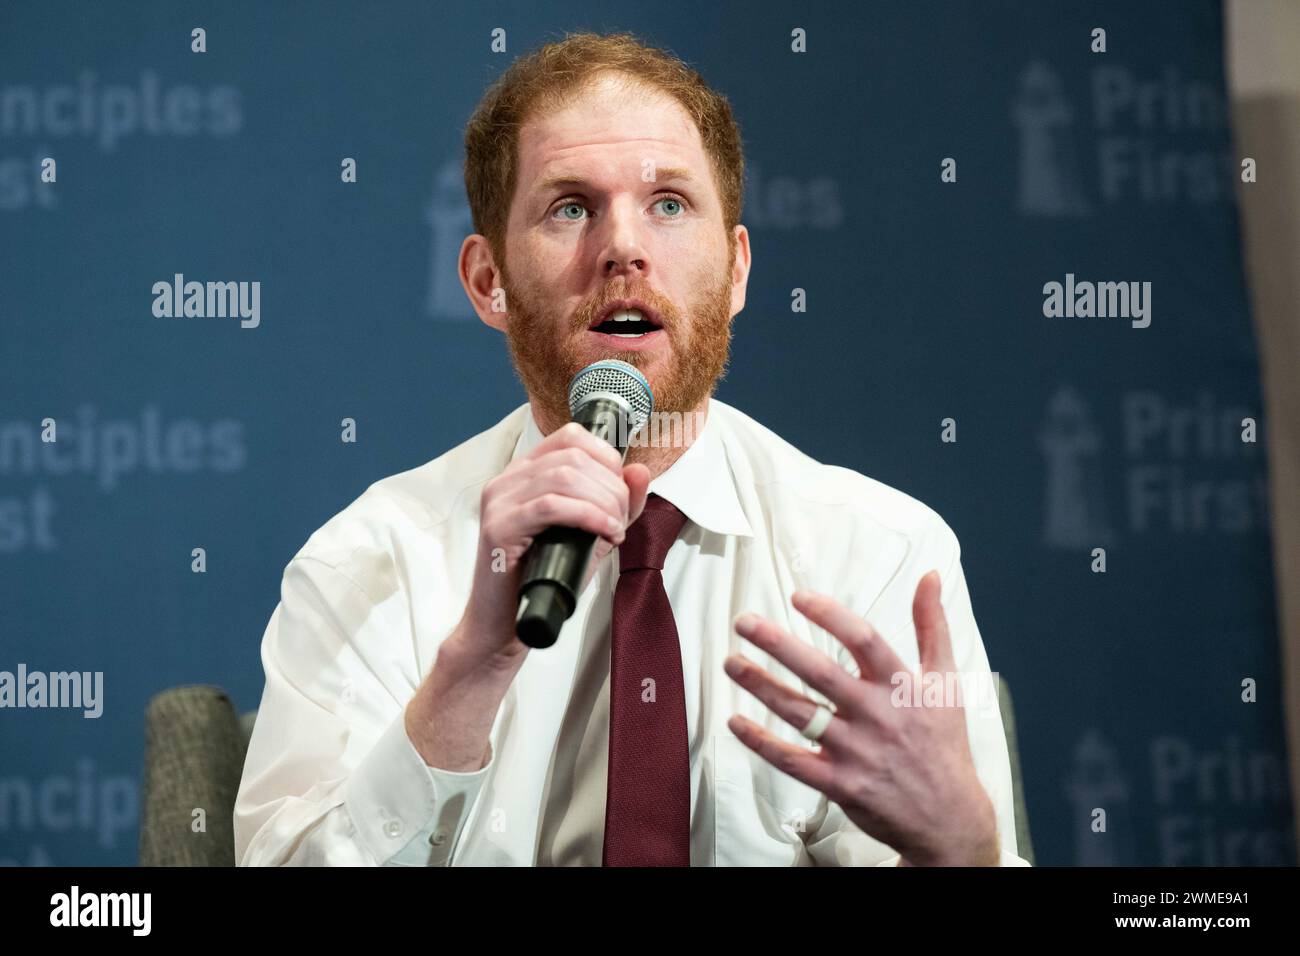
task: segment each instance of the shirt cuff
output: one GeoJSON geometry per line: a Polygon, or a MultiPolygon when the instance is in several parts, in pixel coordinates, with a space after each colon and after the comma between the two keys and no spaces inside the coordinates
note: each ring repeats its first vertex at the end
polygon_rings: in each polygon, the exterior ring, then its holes
{"type": "Polygon", "coordinates": [[[361,840],[381,866],[447,866],[495,757],[490,744],[487,764],[475,772],[459,772],[429,767],[412,744],[405,728],[404,711],[400,713],[351,775],[346,786],[345,807],[361,840]]]}

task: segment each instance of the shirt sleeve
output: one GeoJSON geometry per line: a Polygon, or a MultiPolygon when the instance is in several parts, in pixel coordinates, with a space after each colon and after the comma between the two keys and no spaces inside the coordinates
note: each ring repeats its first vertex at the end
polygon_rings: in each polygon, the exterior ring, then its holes
{"type": "MultiPolygon", "coordinates": [[[[904,563],[898,585],[914,590],[922,575],[932,568],[940,568],[942,602],[950,632],[954,658],[961,677],[969,743],[977,776],[987,792],[995,810],[1000,848],[1000,866],[1030,866],[1017,852],[1014,799],[1008,750],[996,694],[997,678],[991,673],[985,648],[976,623],[960,558],[960,547],[954,532],[936,516],[932,543],[904,563]]],[[[828,802],[822,823],[804,839],[809,853],[819,865],[898,866],[900,854],[861,831],[836,804],[828,802]]],[[[896,652],[905,645],[911,647],[911,659],[916,659],[916,634],[910,621],[911,591],[906,596],[909,622],[888,640],[896,652]]]]}
{"type": "Polygon", "coordinates": [[[463,773],[427,767],[405,731],[404,709],[419,682],[409,631],[392,609],[372,600],[362,588],[333,566],[311,558],[297,557],[286,567],[278,605],[261,642],[266,681],[234,810],[235,855],[240,865],[449,865],[462,831],[494,762],[491,746],[481,769],[463,773]]]}

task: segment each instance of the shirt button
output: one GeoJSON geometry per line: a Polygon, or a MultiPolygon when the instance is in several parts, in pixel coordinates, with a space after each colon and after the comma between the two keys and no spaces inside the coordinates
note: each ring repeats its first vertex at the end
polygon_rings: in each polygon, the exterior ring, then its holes
{"type": "Polygon", "coordinates": [[[439,827],[429,836],[429,844],[436,846],[441,846],[447,841],[449,834],[445,828],[439,827]]]}
{"type": "Polygon", "coordinates": [[[400,836],[402,832],[402,823],[398,820],[391,820],[384,824],[384,833],[390,838],[396,838],[400,836]]]}

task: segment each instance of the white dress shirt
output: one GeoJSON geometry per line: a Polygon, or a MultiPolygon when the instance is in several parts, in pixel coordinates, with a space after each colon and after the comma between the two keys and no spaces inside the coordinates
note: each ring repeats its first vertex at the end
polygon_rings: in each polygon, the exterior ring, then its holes
{"type": "MultiPolygon", "coordinates": [[[[316,532],[285,568],[281,598],[261,641],[266,683],[234,811],[236,856],[241,865],[601,865],[606,790],[611,609],[618,570],[617,550],[602,560],[553,648],[530,651],[502,702],[491,732],[489,762],[479,771],[460,773],[426,767],[405,733],[403,711],[464,612],[472,583],[482,485],[543,439],[527,403],[492,427],[421,467],[379,481],[316,532]]],[[[681,640],[691,773],[691,865],[895,865],[898,853],[861,831],[826,796],[767,764],[728,731],[727,718],[739,712],[792,744],[813,745],[725,674],[723,660],[739,651],[815,701],[825,699],[733,630],[734,618],[747,610],[766,617],[858,673],[843,645],[793,609],[789,596],[801,586],[828,594],[871,621],[908,668],[920,668],[910,609],[917,582],[930,569],[939,569],[955,659],[963,674],[988,675],[989,666],[960,565],[958,540],[940,516],[916,500],[854,471],[814,461],[738,410],[712,398],[705,426],[679,460],[649,485],[690,519],[666,556],[663,578],[681,640]]],[[[1003,865],[1018,865],[1008,753],[997,704],[967,699],[967,725],[975,769],[996,810],[1003,865]]]]}

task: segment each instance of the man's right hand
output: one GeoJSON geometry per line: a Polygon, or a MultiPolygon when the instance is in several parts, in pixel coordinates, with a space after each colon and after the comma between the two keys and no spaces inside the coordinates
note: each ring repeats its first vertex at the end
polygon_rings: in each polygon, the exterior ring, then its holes
{"type": "Polygon", "coordinates": [[[627,528],[642,512],[650,479],[649,469],[643,464],[623,465],[621,456],[605,442],[571,422],[543,439],[532,451],[511,463],[483,487],[480,504],[480,531],[470,599],[459,625],[440,645],[435,665],[403,712],[408,736],[428,766],[467,773],[485,766],[491,755],[489,737],[499,705],[529,649],[514,633],[522,559],[537,534],[553,525],[577,527],[597,535],[596,557],[602,557],[623,540],[627,528]]]}
{"type": "Polygon", "coordinates": [[[520,664],[528,649],[514,634],[523,557],[537,535],[550,526],[558,525],[583,529],[597,536],[596,556],[588,570],[588,581],[597,561],[623,541],[628,526],[638,518],[644,505],[651,473],[641,464],[624,466],[619,452],[575,423],[569,423],[546,436],[532,451],[516,460],[484,486],[481,497],[479,542],[471,594],[462,627],[454,637],[466,643],[459,650],[472,658],[480,655],[493,664],[520,664]]]}
{"type": "Polygon", "coordinates": [[[512,462],[481,491],[477,554],[469,600],[460,622],[438,649],[438,659],[404,712],[408,737],[428,766],[468,772],[485,766],[491,755],[489,737],[500,703],[530,649],[515,634],[515,615],[519,605],[520,564],[534,537],[555,523],[597,534],[597,556],[617,547],[644,506],[651,473],[642,463],[625,466],[618,452],[577,424],[570,423],[546,436],[531,452],[512,462]]]}

